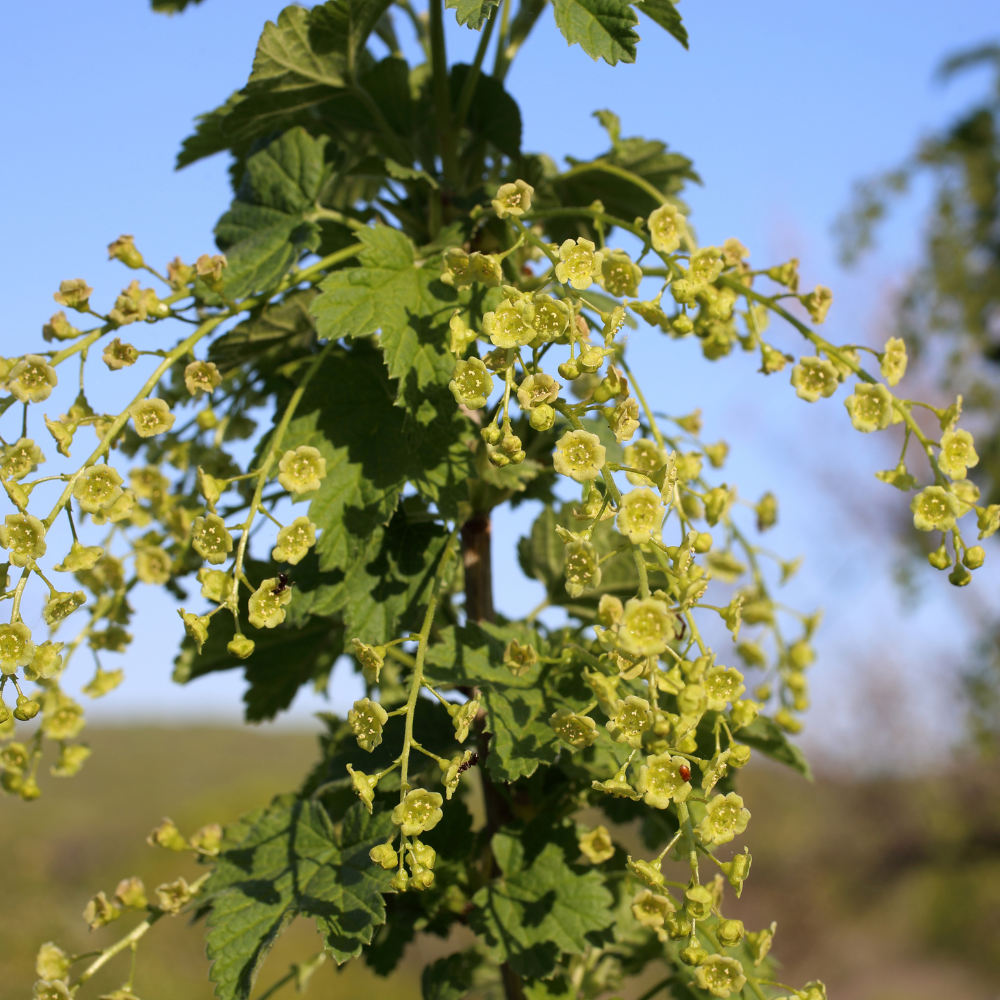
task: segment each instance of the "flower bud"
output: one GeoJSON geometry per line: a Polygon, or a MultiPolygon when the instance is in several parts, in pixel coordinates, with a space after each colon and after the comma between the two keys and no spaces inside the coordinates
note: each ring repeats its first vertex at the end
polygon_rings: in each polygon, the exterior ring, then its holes
{"type": "Polygon", "coordinates": [[[204,431],[211,430],[217,427],[219,422],[216,414],[211,406],[208,406],[198,412],[196,416],[196,421],[199,428],[204,431]]]}
{"type": "Polygon", "coordinates": [[[708,956],[708,952],[698,944],[694,944],[686,947],[679,952],[679,957],[682,962],[689,966],[697,966],[708,956]]]}
{"type": "Polygon", "coordinates": [[[351,777],[353,788],[371,815],[373,809],[374,791],[378,781],[377,776],[369,775],[355,770],[351,764],[347,764],[346,768],[351,777]]]}
{"type": "Polygon", "coordinates": [[[752,856],[748,852],[734,855],[730,862],[722,863],[722,869],[731,886],[735,889],[737,898],[741,897],[743,883],[748,876],[752,861],[752,856]]]}
{"type": "Polygon", "coordinates": [[[132,269],[140,269],[144,263],[143,257],[134,244],[134,237],[130,235],[122,235],[108,246],[108,260],[117,259],[132,269]]]}
{"type": "Polygon", "coordinates": [[[741,768],[747,764],[751,756],[751,747],[741,744],[735,744],[730,747],[730,756],[727,760],[730,767],[741,768]]]}
{"type": "Polygon", "coordinates": [[[14,718],[19,721],[25,722],[29,721],[37,716],[41,708],[40,703],[22,694],[18,694],[16,701],[16,706],[13,712],[14,718]]]}
{"type": "Polygon", "coordinates": [[[983,564],[985,560],[985,552],[982,546],[973,546],[965,550],[963,557],[963,563],[968,569],[973,570],[980,568],[983,564]]]}
{"type": "Polygon", "coordinates": [[[716,936],[720,944],[724,947],[736,947],[742,940],[745,934],[745,930],[743,922],[737,919],[720,919],[716,929],[716,936]]]}
{"type": "Polygon", "coordinates": [[[931,566],[939,570],[944,570],[949,568],[951,564],[951,558],[944,541],[940,546],[935,550],[928,554],[928,561],[931,566]]]}
{"type": "Polygon", "coordinates": [[[369,856],[373,863],[380,865],[384,870],[390,870],[398,865],[398,856],[391,842],[375,846],[369,852],[369,856]]]}
{"type": "Polygon", "coordinates": [[[952,571],[949,575],[948,579],[951,584],[958,587],[963,587],[967,585],[971,582],[971,575],[962,563],[957,563],[952,571]]]}
{"type": "Polygon", "coordinates": [[[574,359],[570,359],[557,366],[557,370],[560,376],[570,381],[574,380],[580,377],[581,372],[577,363],[574,359]]]}
{"type": "Polygon", "coordinates": [[[511,458],[503,452],[495,449],[488,454],[488,459],[493,466],[497,468],[503,468],[511,463],[511,458]]]}
{"type": "Polygon", "coordinates": [[[543,403],[536,406],[530,411],[529,422],[531,427],[536,431],[543,432],[551,429],[555,422],[556,412],[552,406],[543,403]]]}
{"type": "Polygon", "coordinates": [[[237,632],[234,637],[227,645],[227,650],[229,654],[240,659],[247,659],[253,654],[255,646],[254,642],[241,633],[237,632]]]}

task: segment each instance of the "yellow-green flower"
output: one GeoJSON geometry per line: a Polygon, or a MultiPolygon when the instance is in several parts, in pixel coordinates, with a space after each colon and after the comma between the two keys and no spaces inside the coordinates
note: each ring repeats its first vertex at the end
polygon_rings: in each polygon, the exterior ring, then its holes
{"type": "Polygon", "coordinates": [[[205,516],[196,518],[192,526],[192,547],[197,554],[211,564],[220,564],[226,561],[228,555],[233,549],[233,540],[222,518],[215,514],[209,514],[205,516]]]}
{"type": "Polygon", "coordinates": [[[667,896],[654,892],[649,889],[644,889],[635,896],[631,905],[632,912],[636,920],[642,925],[654,928],[662,928],[668,914],[674,911],[674,905],[667,896]]]}
{"type": "Polygon", "coordinates": [[[571,430],[563,434],[556,444],[556,448],[553,454],[553,465],[556,471],[581,483],[598,477],[605,464],[606,458],[606,451],[597,435],[584,430],[571,430]]]}
{"type": "Polygon", "coordinates": [[[19,667],[26,667],[30,665],[36,653],[36,647],[32,640],[31,630],[22,621],[0,625],[0,671],[5,675],[15,674],[19,667]]]}
{"type": "Polygon", "coordinates": [[[563,336],[568,328],[570,320],[570,309],[563,300],[555,299],[546,293],[534,293],[533,302],[535,311],[533,323],[533,327],[536,333],[536,337],[532,344],[538,346],[546,342],[552,342],[563,336]]]}
{"type": "Polygon", "coordinates": [[[136,575],[141,582],[157,585],[162,585],[167,583],[171,577],[172,561],[168,553],[158,546],[143,546],[136,549],[135,558],[135,565],[136,575]]]}
{"type": "Polygon", "coordinates": [[[248,621],[256,628],[273,628],[285,620],[286,609],[292,598],[292,591],[290,587],[281,585],[276,577],[264,580],[248,601],[248,621]]]}
{"type": "Polygon", "coordinates": [[[616,522],[619,531],[635,544],[646,544],[660,532],[663,520],[664,510],[659,494],[648,488],[640,487],[631,491],[623,496],[616,522]]]}
{"type": "Polygon", "coordinates": [[[715,666],[708,669],[702,679],[701,683],[705,690],[707,698],[707,709],[715,711],[724,711],[728,703],[735,702],[745,690],[744,679],[742,674],[737,669],[720,666],[715,666]]]}
{"type": "Polygon", "coordinates": [[[696,829],[699,839],[706,845],[719,845],[729,842],[738,834],[744,832],[751,817],[749,812],[744,806],[742,797],[731,791],[728,795],[716,794],[706,807],[705,816],[696,829]]]}
{"type": "Polygon", "coordinates": [[[318,490],[326,474],[326,461],[316,447],[302,445],[295,449],[286,451],[280,459],[278,480],[281,486],[292,493],[299,494],[318,490]]]}
{"type": "Polygon", "coordinates": [[[533,325],[534,315],[534,306],[529,298],[505,298],[495,310],[484,314],[482,322],[484,334],[498,347],[506,349],[526,345],[532,341],[536,335],[533,325]]]}
{"type": "Polygon", "coordinates": [[[682,768],[690,775],[689,765],[683,757],[663,753],[656,755],[648,756],[645,763],[640,767],[636,787],[643,797],[646,804],[658,809],[666,809],[672,802],[684,802],[693,790],[689,780],[683,777],[682,768]]]}
{"type": "Polygon", "coordinates": [[[901,338],[892,337],[886,342],[879,370],[890,386],[895,386],[905,375],[908,360],[905,343],[901,338]]]}
{"type": "Polygon", "coordinates": [[[660,654],[666,649],[667,643],[675,637],[674,628],[674,616],[665,603],[653,597],[643,599],[633,598],[626,603],[618,634],[618,645],[624,652],[637,656],[651,656],[660,654]]]}
{"type": "Polygon", "coordinates": [[[503,219],[509,216],[520,216],[531,209],[531,198],[534,192],[534,187],[519,179],[512,183],[506,183],[500,186],[495,197],[492,201],[493,208],[499,218],[503,219]]]}
{"type": "Polygon", "coordinates": [[[289,525],[279,530],[277,537],[277,543],[272,552],[272,558],[276,561],[296,565],[306,556],[309,550],[316,542],[316,525],[304,516],[300,516],[289,525]]]}
{"type": "Polygon", "coordinates": [[[439,793],[428,792],[424,789],[413,789],[406,793],[405,799],[394,808],[391,817],[393,823],[401,827],[401,831],[404,836],[410,837],[432,830],[443,816],[442,806],[443,798],[439,793]]]}
{"type": "Polygon", "coordinates": [[[49,364],[47,359],[39,355],[29,354],[15,364],[7,376],[7,388],[21,403],[37,403],[48,399],[58,381],[55,369],[49,364]]]}
{"type": "Polygon", "coordinates": [[[482,408],[486,404],[494,386],[492,376],[481,359],[473,357],[467,360],[461,359],[457,360],[449,388],[458,403],[472,409],[482,408]]]}
{"type": "Polygon", "coordinates": [[[19,567],[29,566],[34,560],[42,557],[46,553],[45,528],[41,521],[29,513],[6,514],[3,526],[0,526],[0,545],[9,550],[11,566],[19,567]]]}
{"type": "Polygon", "coordinates": [[[0,460],[0,478],[17,481],[36,470],[38,465],[44,462],[45,458],[40,449],[32,439],[21,438],[15,443],[4,448],[0,460]]]}
{"type": "Polygon", "coordinates": [[[578,843],[582,854],[593,864],[599,864],[611,858],[616,851],[608,830],[604,825],[600,825],[578,837],[578,843]]]}
{"type": "Polygon", "coordinates": [[[155,398],[140,401],[131,405],[128,410],[136,432],[140,437],[146,438],[170,431],[175,421],[175,417],[170,411],[169,404],[163,399],[155,398]]]}
{"type": "Polygon", "coordinates": [[[184,382],[189,393],[194,396],[201,392],[211,394],[221,383],[222,377],[214,363],[206,361],[196,360],[186,366],[184,374],[184,382]]]}
{"type": "Polygon", "coordinates": [[[594,243],[584,238],[576,240],[568,239],[559,247],[559,263],[555,266],[556,278],[563,283],[568,283],[575,289],[584,290],[590,287],[594,280],[601,275],[604,255],[601,251],[597,251],[594,243]]]}
{"type": "Polygon", "coordinates": [[[596,741],[598,734],[596,723],[588,716],[578,714],[567,709],[559,709],[550,716],[549,724],[558,737],[576,749],[580,749],[591,745],[596,741]]]}
{"type": "Polygon", "coordinates": [[[363,749],[370,752],[382,742],[383,727],[388,720],[388,715],[381,705],[365,698],[355,702],[347,717],[348,724],[356,738],[359,746],[363,749]]]}
{"type": "Polygon", "coordinates": [[[955,520],[961,510],[958,499],[951,493],[939,486],[929,486],[919,493],[911,500],[911,510],[913,514],[914,525],[918,530],[927,531],[937,530],[945,532],[955,527],[955,520]]]}
{"type": "Polygon", "coordinates": [[[829,397],[834,393],[839,384],[837,369],[829,360],[812,356],[801,358],[799,363],[792,369],[791,382],[800,398],[809,402],[816,402],[820,396],[829,397]]]}
{"type": "Polygon", "coordinates": [[[946,431],[941,438],[941,445],[938,461],[939,469],[951,478],[960,480],[966,477],[968,468],[977,465],[979,461],[979,457],[975,450],[973,436],[966,430],[960,429],[946,431]]]}
{"type": "Polygon", "coordinates": [[[659,253],[670,254],[675,252],[680,246],[682,238],[686,236],[686,218],[673,204],[663,204],[652,212],[647,221],[647,225],[650,235],[653,248],[659,253]]]}
{"type": "Polygon", "coordinates": [[[747,981],[741,963],[734,958],[715,954],[707,957],[695,970],[695,981],[700,988],[707,991],[716,997],[727,998],[732,994],[740,992],[747,981]]]}
{"type": "Polygon", "coordinates": [[[668,457],[666,450],[657,445],[655,440],[644,438],[633,442],[624,449],[624,464],[640,472],[626,472],[626,479],[633,485],[652,486],[652,480],[648,478],[648,474],[654,473],[667,463],[668,457]]]}
{"type": "Polygon", "coordinates": [[[857,430],[866,433],[886,429],[892,421],[894,409],[891,395],[886,387],[880,383],[873,384],[859,383],[855,388],[854,393],[844,401],[853,425],[857,430]]]}
{"type": "Polygon", "coordinates": [[[621,250],[616,249],[606,253],[602,265],[601,283],[607,292],[615,297],[634,296],[638,293],[639,282],[642,278],[641,268],[632,261],[628,254],[621,250]]]}
{"type": "Polygon", "coordinates": [[[615,714],[606,722],[606,727],[611,737],[615,742],[624,743],[635,749],[641,748],[642,734],[651,728],[653,723],[653,715],[648,701],[637,696],[630,695],[617,704],[615,714]]]}

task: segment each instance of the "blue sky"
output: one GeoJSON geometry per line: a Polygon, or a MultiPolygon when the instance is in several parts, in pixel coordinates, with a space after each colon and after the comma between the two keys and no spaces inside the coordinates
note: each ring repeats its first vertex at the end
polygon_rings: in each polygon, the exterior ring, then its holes
{"type": "MultiPolygon", "coordinates": [[[[638,64],[611,69],[566,46],[547,14],[510,74],[507,85],[522,104],[526,149],[585,156],[601,152],[607,141],[590,112],[607,107],[621,115],[624,133],[660,138],[693,158],[705,184],[688,192],[694,220],[703,243],[738,236],[752,251],[754,263],[800,256],[805,285],[821,281],[836,292],[828,329],[833,340],[882,343],[892,295],[919,251],[921,192],[893,218],[879,252],[850,274],[838,267],[829,229],[857,178],[897,164],[921,135],[943,123],[981,89],[985,77],[973,75],[943,88],[932,78],[939,61],[954,50],[1000,36],[1000,6],[981,0],[942,7],[923,0],[822,4],[777,0],[745,4],[685,0],[681,7],[693,41],[687,53],[654,25],[642,24],[638,64]]],[[[6,11],[7,55],[0,70],[8,154],[0,162],[0,259],[7,303],[0,341],[6,354],[23,352],[53,310],[51,294],[62,278],[83,276],[106,298],[127,282],[122,268],[106,263],[106,244],[120,233],[133,233],[147,258],[159,262],[212,250],[211,229],[230,198],[224,157],[174,172],[173,159],[196,114],[214,107],[246,80],[260,26],[284,6],[275,0],[211,0],[179,17],[153,16],[141,0],[51,0],[6,11]]],[[[879,551],[878,541],[905,512],[905,497],[873,480],[871,472],[895,462],[892,444],[852,432],[838,398],[812,407],[797,400],[782,375],[766,381],[743,356],[708,365],[692,344],[670,342],[649,331],[633,338],[633,359],[658,407],[679,414],[701,405],[709,439],[725,435],[734,449],[726,476],[750,499],[773,487],[784,502],[782,522],[769,541],[774,549],[807,556],[789,603],[828,607],[814,679],[817,711],[837,720],[837,737],[825,749],[857,755],[859,720],[892,697],[903,679],[916,679],[911,728],[953,724],[947,681],[966,653],[959,629],[983,614],[997,579],[987,566],[974,586],[955,594],[940,577],[926,580],[918,612],[907,611],[890,578],[895,553],[879,551]]],[[[179,623],[160,596],[141,594],[136,644],[124,660],[129,682],[97,706],[100,717],[236,715],[241,683],[232,675],[178,690],[167,678],[179,623]]],[[[524,612],[538,597],[516,568],[512,543],[525,528],[522,515],[497,519],[497,602],[506,612],[524,612]]],[[[448,41],[457,57],[471,52],[478,36],[451,24],[448,41]]],[[[294,714],[302,719],[322,703],[304,694],[294,714]]],[[[778,342],[798,352],[791,332],[778,342]]]]}

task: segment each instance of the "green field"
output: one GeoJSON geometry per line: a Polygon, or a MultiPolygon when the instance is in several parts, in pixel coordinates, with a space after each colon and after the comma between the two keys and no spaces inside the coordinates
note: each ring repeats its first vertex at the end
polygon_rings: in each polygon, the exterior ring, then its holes
{"type": "MultiPolygon", "coordinates": [[[[1000,779],[987,767],[956,765],[951,773],[917,781],[820,781],[814,786],[793,775],[757,780],[752,764],[742,781],[748,806],[757,816],[745,837],[755,859],[744,899],[728,907],[752,929],[777,917],[776,952],[785,964],[780,977],[794,985],[814,976],[826,980],[833,1000],[996,1000],[1000,978],[1000,779]]],[[[111,943],[128,927],[125,920],[91,934],[79,917],[90,895],[102,888],[110,894],[120,878],[138,874],[150,889],[178,875],[196,877],[199,869],[186,857],[146,846],[145,835],[166,814],[187,833],[212,820],[224,823],[277,793],[293,789],[317,754],[313,736],[222,728],[146,728],[99,728],[88,733],[95,754],[76,779],[44,779],[42,798],[34,803],[0,799],[0,901],[0,995],[6,1000],[30,1000],[34,978],[33,960],[38,944],[49,939],[81,952],[111,943]]],[[[136,991],[141,1000],[207,1000],[211,997],[201,931],[178,918],[161,920],[140,946],[136,991]]],[[[310,989],[311,996],[403,1000],[419,997],[419,969],[426,960],[458,947],[458,943],[418,938],[396,975],[383,981],[355,962],[336,974],[329,965],[319,970],[310,989]]],[[[294,962],[317,952],[320,940],[307,924],[297,924],[278,945],[260,980],[260,993],[294,962]]],[[[127,975],[127,958],[120,958],[81,1000],[117,987],[127,975]]]]}

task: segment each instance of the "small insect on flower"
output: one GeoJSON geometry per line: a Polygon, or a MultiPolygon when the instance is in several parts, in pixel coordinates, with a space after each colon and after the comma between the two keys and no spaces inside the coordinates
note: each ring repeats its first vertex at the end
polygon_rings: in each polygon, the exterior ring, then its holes
{"type": "Polygon", "coordinates": [[[686,782],[690,780],[691,774],[690,768],[687,764],[683,764],[679,766],[678,772],[682,780],[686,782]]]}
{"type": "Polygon", "coordinates": [[[479,755],[477,752],[473,752],[471,756],[460,764],[458,768],[458,773],[461,774],[472,767],[477,766],[479,759],[479,755]]]}
{"type": "Polygon", "coordinates": [[[277,582],[275,587],[272,590],[272,594],[277,595],[281,594],[290,586],[287,574],[283,572],[279,572],[276,578],[277,582]]]}

